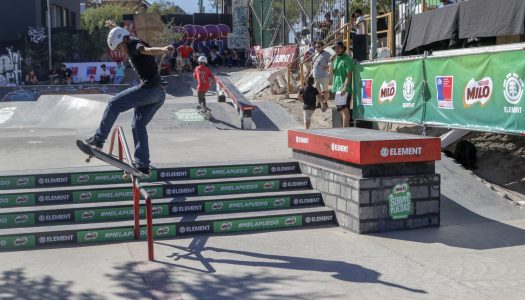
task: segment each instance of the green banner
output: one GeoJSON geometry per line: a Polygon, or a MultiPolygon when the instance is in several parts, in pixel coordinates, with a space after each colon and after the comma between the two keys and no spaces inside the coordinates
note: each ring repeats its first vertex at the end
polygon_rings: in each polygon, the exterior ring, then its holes
{"type": "Polygon", "coordinates": [[[190,169],[190,178],[193,179],[216,178],[247,177],[245,176],[263,176],[268,175],[268,165],[257,165],[255,166],[237,166],[225,167],[203,168],[194,168],[190,169]]]}
{"type": "Polygon", "coordinates": [[[245,200],[214,201],[205,203],[205,213],[222,213],[227,212],[246,211],[275,209],[288,208],[290,207],[290,197],[274,197],[270,198],[253,199],[245,200]]]}
{"type": "Polygon", "coordinates": [[[268,218],[248,219],[242,220],[220,221],[214,222],[213,227],[215,233],[232,232],[242,231],[261,230],[279,228],[291,227],[295,227],[302,226],[302,215],[294,215],[292,216],[288,216],[268,218]]]}
{"type": "MultiPolygon", "coordinates": [[[[71,185],[97,185],[102,184],[125,183],[129,183],[131,179],[124,180],[122,171],[108,171],[104,172],[91,172],[79,173],[71,174],[71,185]]],[[[151,170],[151,177],[146,181],[153,181],[157,180],[157,170],[151,170]]]]}
{"type": "Polygon", "coordinates": [[[402,184],[398,184],[394,186],[391,192],[388,196],[387,199],[389,207],[389,214],[392,219],[403,219],[408,218],[412,211],[412,195],[410,191],[410,187],[408,183],[404,183],[402,184]]]}
{"type": "Polygon", "coordinates": [[[279,191],[279,180],[268,180],[266,181],[257,181],[247,182],[233,183],[211,184],[200,184],[198,187],[198,196],[229,194],[246,193],[269,192],[274,191],[279,191]]]}
{"type": "Polygon", "coordinates": [[[403,121],[409,123],[421,123],[423,119],[424,103],[421,99],[421,93],[423,86],[423,70],[422,59],[411,59],[396,62],[384,63],[383,64],[377,63],[361,65],[356,66],[354,82],[355,87],[354,108],[353,113],[355,118],[360,119],[383,121],[403,121]]]}
{"type": "Polygon", "coordinates": [[[436,58],[428,58],[425,62],[426,76],[431,97],[427,103],[425,122],[430,125],[439,125],[472,129],[486,131],[493,131],[515,133],[521,134],[525,133],[524,103],[523,98],[525,71],[525,54],[523,50],[503,52],[478,54],[452,57],[436,58]]]}
{"type": "MultiPolygon", "coordinates": [[[[109,189],[89,191],[77,191],[73,192],[73,202],[86,202],[109,201],[114,201],[133,200],[133,192],[131,188],[122,188],[120,189],[109,189]]],[[[146,188],[152,199],[162,198],[163,194],[162,187],[152,187],[146,188]]]]}
{"type": "MultiPolygon", "coordinates": [[[[90,222],[97,221],[103,221],[123,219],[132,219],[134,214],[132,206],[128,206],[124,207],[103,208],[99,209],[79,209],[75,210],[75,220],[78,221],[90,222]]],[[[169,204],[163,205],[152,205],[152,213],[153,217],[169,216],[169,204]]],[[[145,208],[141,206],[139,212],[141,217],[145,217],[145,208]]]]}
{"type": "Polygon", "coordinates": [[[33,235],[20,235],[16,236],[4,236],[0,237],[0,250],[9,250],[27,248],[34,248],[35,246],[35,236],[33,235]]]}
{"type": "Polygon", "coordinates": [[[10,176],[8,177],[0,177],[0,190],[11,189],[33,188],[36,185],[35,176],[10,176]]]}
{"type": "Polygon", "coordinates": [[[33,213],[24,213],[19,213],[0,214],[0,228],[21,227],[30,226],[35,224],[35,214],[33,213]]]}
{"type": "MultiPolygon", "coordinates": [[[[125,228],[106,229],[96,230],[83,230],[77,232],[77,241],[79,244],[88,243],[96,243],[112,241],[119,241],[134,240],[134,232],[133,227],[127,227],[125,228]]],[[[153,232],[154,238],[168,237],[172,237],[176,235],[176,225],[160,225],[156,226],[153,226],[153,232]]],[[[146,227],[140,227],[140,238],[145,239],[147,235],[146,232],[146,227]]]]}
{"type": "Polygon", "coordinates": [[[31,206],[35,205],[35,196],[32,192],[28,194],[20,194],[4,195],[0,195],[0,208],[9,207],[16,207],[31,206]]]}

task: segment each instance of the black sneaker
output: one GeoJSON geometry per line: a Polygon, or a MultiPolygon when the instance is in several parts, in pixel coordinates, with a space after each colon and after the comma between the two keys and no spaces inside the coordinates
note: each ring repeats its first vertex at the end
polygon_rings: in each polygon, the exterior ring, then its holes
{"type": "Polygon", "coordinates": [[[102,149],[104,144],[104,143],[99,141],[94,137],[96,136],[93,136],[83,141],[93,147],[100,149],[102,149]]]}
{"type": "Polygon", "coordinates": [[[149,178],[150,174],[150,168],[148,167],[144,167],[140,166],[134,162],[133,164],[132,164],[134,168],[138,170],[142,173],[148,176],[149,178]]]}

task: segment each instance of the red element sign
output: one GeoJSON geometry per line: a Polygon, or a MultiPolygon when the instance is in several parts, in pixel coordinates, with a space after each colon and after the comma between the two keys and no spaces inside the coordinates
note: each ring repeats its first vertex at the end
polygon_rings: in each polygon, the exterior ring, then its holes
{"type": "Polygon", "coordinates": [[[288,64],[290,64],[296,57],[298,48],[295,44],[294,46],[289,46],[273,47],[270,57],[270,63],[268,68],[275,69],[282,68],[286,68],[288,64]]]}
{"type": "Polygon", "coordinates": [[[293,149],[315,154],[359,165],[368,165],[394,163],[435,161],[441,159],[441,142],[439,138],[425,137],[416,137],[412,138],[406,134],[406,138],[396,134],[395,139],[388,138],[388,133],[382,132],[375,133],[371,130],[355,129],[346,130],[350,134],[340,135],[341,129],[334,130],[325,130],[309,131],[289,130],[288,135],[288,146],[293,149]],[[355,135],[360,137],[352,140],[352,132],[362,131],[355,135]],[[330,131],[337,131],[337,134],[330,134],[330,131]]]}

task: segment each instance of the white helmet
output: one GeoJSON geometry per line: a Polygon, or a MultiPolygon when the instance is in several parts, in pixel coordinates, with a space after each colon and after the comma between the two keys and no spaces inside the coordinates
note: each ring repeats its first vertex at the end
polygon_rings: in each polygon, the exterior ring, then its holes
{"type": "Polygon", "coordinates": [[[198,63],[206,63],[206,64],[208,63],[207,58],[206,56],[200,56],[198,59],[198,63]]]}
{"type": "Polygon", "coordinates": [[[130,36],[130,32],[125,29],[121,27],[116,27],[112,29],[111,30],[108,35],[107,40],[108,47],[112,50],[115,50],[117,47],[123,40],[125,36],[130,36]]]}

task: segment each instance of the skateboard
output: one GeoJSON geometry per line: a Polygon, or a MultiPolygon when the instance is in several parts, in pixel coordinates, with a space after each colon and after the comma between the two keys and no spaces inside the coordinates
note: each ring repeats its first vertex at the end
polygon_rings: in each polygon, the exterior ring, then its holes
{"type": "Polygon", "coordinates": [[[206,109],[205,113],[200,105],[198,105],[196,109],[197,109],[197,111],[204,119],[208,121],[212,119],[213,117],[211,113],[211,108],[210,110],[207,106],[205,109],[206,109]]]}
{"type": "Polygon", "coordinates": [[[93,157],[97,158],[117,168],[121,169],[124,173],[124,179],[127,180],[130,175],[141,178],[149,178],[149,175],[143,173],[137,169],[117,158],[116,156],[108,154],[88,144],[81,140],[77,140],[76,144],[79,149],[88,156],[85,160],[88,164],[93,157]]]}

